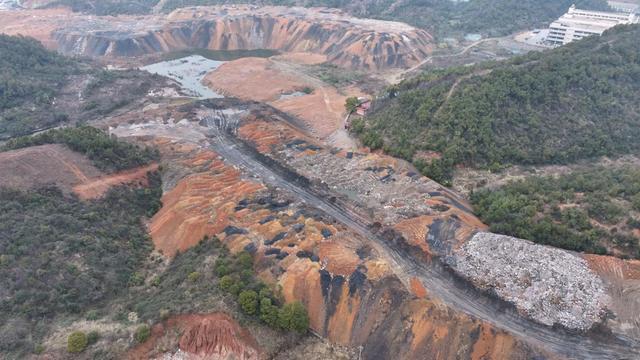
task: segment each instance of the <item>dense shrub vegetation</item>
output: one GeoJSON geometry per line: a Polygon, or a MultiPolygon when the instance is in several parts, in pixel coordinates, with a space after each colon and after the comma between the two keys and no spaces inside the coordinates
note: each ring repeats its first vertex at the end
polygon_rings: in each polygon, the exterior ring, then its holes
{"type": "MultiPolygon", "coordinates": [[[[303,305],[299,302],[278,306],[281,302],[265,284],[255,278],[253,268],[253,261],[251,255],[246,252],[242,252],[235,256],[222,256],[216,261],[215,272],[220,278],[219,287],[224,291],[236,297],[242,310],[246,315],[255,316],[270,326],[284,330],[305,333],[309,325],[308,315],[303,305]]],[[[227,254],[225,250],[221,254],[227,254]]]]}
{"type": "Polygon", "coordinates": [[[83,332],[79,331],[75,331],[68,336],[67,347],[67,351],[70,353],[78,353],[83,352],[86,348],[88,344],[88,340],[87,335],[83,332]]]}
{"type": "Polygon", "coordinates": [[[32,106],[50,109],[54,98],[60,89],[68,80],[69,75],[78,73],[81,65],[75,60],[61,56],[44,48],[40,43],[31,38],[9,36],[0,34],[0,137],[24,134],[34,130],[52,125],[65,119],[65,115],[50,111],[48,115],[35,114],[23,108],[23,106],[32,106]]]}
{"type": "Polygon", "coordinates": [[[115,71],[99,70],[88,62],[62,56],[46,49],[36,40],[29,38],[0,35],[0,140],[28,134],[65,123],[80,123],[103,116],[119,109],[145,96],[155,84],[165,84],[166,80],[160,76],[137,70],[115,71]],[[82,96],[78,100],[78,91],[82,96]],[[86,88],[80,88],[86,83],[86,88]]]}
{"type": "Polygon", "coordinates": [[[478,216],[495,232],[532,240],[536,242],[574,250],[602,254],[610,252],[617,256],[640,258],[640,238],[635,233],[640,227],[640,168],[621,168],[611,169],[597,168],[588,170],[582,170],[558,177],[530,177],[522,181],[513,182],[501,188],[475,192],[471,198],[478,216]]]}
{"type": "Polygon", "coordinates": [[[0,111],[19,105],[27,99],[33,98],[36,102],[49,103],[60,86],[65,83],[66,76],[78,71],[77,64],[73,60],[57,54],[44,48],[39,42],[31,38],[4,35],[0,35],[0,111]]]}
{"type": "Polygon", "coordinates": [[[81,126],[50,130],[33,136],[27,136],[11,139],[0,150],[4,151],[38,145],[57,143],[66,145],[72,150],[83,154],[93,161],[96,166],[104,171],[124,170],[144,165],[159,159],[159,152],[155,148],[142,147],[110,137],[104,131],[88,126],[81,126]]]}
{"type": "Polygon", "coordinates": [[[177,254],[168,267],[159,275],[151,280],[150,284],[133,291],[123,305],[124,310],[116,317],[124,319],[129,311],[134,311],[145,321],[159,321],[170,314],[210,312],[214,309],[228,311],[228,309],[220,309],[220,302],[229,303],[232,309],[236,308],[237,315],[243,314],[248,317],[277,329],[304,333],[308,327],[308,317],[303,305],[296,303],[284,305],[280,295],[256,277],[253,268],[253,258],[248,252],[242,252],[235,256],[231,254],[217,238],[205,238],[196,246],[183,253],[177,254]]]}
{"type": "MultiPolygon", "coordinates": [[[[152,247],[142,219],[152,216],[161,206],[161,181],[159,173],[148,173],[148,187],[138,188],[123,186],[112,188],[103,198],[87,202],[64,194],[57,188],[53,187],[22,191],[0,187],[0,353],[21,358],[28,352],[42,353],[44,347],[36,342],[46,337],[52,319],[86,315],[86,320],[96,320],[99,316],[92,308],[102,307],[127,292],[127,287],[136,282],[138,272],[148,257],[152,247]]],[[[142,150],[132,145],[109,138],[97,129],[78,128],[52,131],[32,138],[18,139],[10,145],[30,146],[29,141],[60,142],[88,155],[107,168],[120,169],[125,164],[148,159],[141,156],[155,151],[142,150]]],[[[98,333],[71,333],[68,340],[68,352],[80,352],[98,340],[98,333]]]]}
{"type": "Polygon", "coordinates": [[[134,336],[135,340],[139,343],[143,343],[150,337],[151,333],[151,329],[149,325],[145,324],[143,324],[138,327],[135,332],[134,336]]]}
{"type": "Polygon", "coordinates": [[[476,67],[433,72],[403,83],[388,90],[389,97],[379,102],[366,124],[354,125],[354,130],[367,145],[382,146],[391,153],[412,160],[427,175],[437,180],[446,181],[451,175],[451,168],[457,164],[496,169],[509,164],[536,164],[572,162],[577,159],[597,156],[628,153],[640,149],[640,125],[638,96],[640,88],[640,25],[614,28],[600,37],[591,37],[564,47],[541,53],[533,53],[504,62],[483,65],[476,67]],[[419,161],[414,155],[420,150],[432,150],[442,153],[442,158],[429,163],[419,161]]]}
{"type": "Polygon", "coordinates": [[[84,12],[100,15],[136,14],[148,13],[154,5],[158,3],[158,0],[83,0],[58,0],[46,5],[49,7],[61,6],[70,7],[73,11],[84,12]]]}
{"type": "MultiPolygon", "coordinates": [[[[125,187],[114,188],[102,199],[86,203],[72,197],[66,197],[56,188],[47,188],[28,192],[0,189],[0,287],[2,295],[0,302],[0,324],[5,324],[11,318],[34,324],[44,319],[66,314],[80,314],[88,308],[102,304],[125,291],[131,279],[151,251],[151,245],[141,220],[144,216],[150,216],[159,209],[161,192],[159,174],[150,174],[149,188],[136,189],[125,187]]],[[[4,333],[0,333],[0,352],[10,352],[26,346],[27,338],[8,339],[4,333]]],[[[2,328],[8,331],[16,331],[16,325],[2,328]]]]}

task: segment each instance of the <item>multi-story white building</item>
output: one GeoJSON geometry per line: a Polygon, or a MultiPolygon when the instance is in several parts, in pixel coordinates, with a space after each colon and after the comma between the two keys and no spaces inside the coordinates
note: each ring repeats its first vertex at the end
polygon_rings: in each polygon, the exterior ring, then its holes
{"type": "Polygon", "coordinates": [[[566,14],[562,15],[559,19],[553,22],[550,26],[546,42],[554,46],[564,45],[572,41],[580,39],[587,36],[596,35],[600,35],[606,30],[620,24],[631,24],[638,23],[639,19],[637,15],[633,13],[619,13],[592,11],[577,9],[572,5],[566,14]]]}

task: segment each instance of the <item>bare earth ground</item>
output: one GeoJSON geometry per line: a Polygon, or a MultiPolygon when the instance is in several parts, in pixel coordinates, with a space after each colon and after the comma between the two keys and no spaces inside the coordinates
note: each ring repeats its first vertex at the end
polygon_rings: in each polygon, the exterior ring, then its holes
{"type": "Polygon", "coordinates": [[[357,144],[348,135],[344,128],[344,123],[346,116],[344,105],[348,96],[360,96],[364,93],[354,86],[338,89],[316,78],[304,73],[300,65],[312,64],[321,59],[317,56],[299,54],[282,55],[268,59],[258,58],[246,58],[228,62],[206,76],[204,82],[209,86],[225,94],[242,99],[266,102],[278,109],[301,119],[315,138],[327,141],[330,145],[346,149],[357,149],[357,144]],[[293,96],[286,96],[306,89],[312,89],[311,94],[299,93],[293,96]]]}
{"type": "Polygon", "coordinates": [[[52,144],[26,148],[0,153],[0,185],[24,190],[47,185],[56,185],[69,194],[75,186],[89,182],[91,178],[104,176],[101,171],[92,165],[91,161],[82,155],[72,151],[62,145],[52,144]]]}
{"type": "Polygon", "coordinates": [[[105,194],[111,187],[124,184],[145,184],[147,172],[157,170],[159,164],[154,164],[109,175],[105,174],[94,166],[88,158],[59,144],[49,144],[10,151],[0,153],[0,187],[4,187],[25,190],[51,185],[55,185],[67,193],[74,193],[84,200],[99,198],[105,194]]]}
{"type": "Polygon", "coordinates": [[[98,198],[104,195],[111,187],[124,184],[131,184],[136,183],[144,186],[147,182],[147,173],[155,171],[159,168],[158,164],[152,164],[147,166],[121,172],[111,175],[107,175],[95,178],[89,179],[84,183],[74,186],[73,190],[81,199],[85,200],[98,198]]]}
{"type": "Polygon", "coordinates": [[[38,10],[12,11],[0,11],[0,23],[2,28],[1,32],[10,35],[21,35],[33,37],[40,41],[47,47],[54,50],[57,46],[56,41],[51,37],[51,33],[59,27],[59,21],[74,14],[70,9],[57,8],[44,11],[38,10]]]}

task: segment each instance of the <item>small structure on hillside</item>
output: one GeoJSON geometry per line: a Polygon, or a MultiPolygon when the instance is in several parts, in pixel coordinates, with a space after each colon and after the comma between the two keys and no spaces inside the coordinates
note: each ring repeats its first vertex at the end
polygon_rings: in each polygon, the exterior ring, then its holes
{"type": "Polygon", "coordinates": [[[371,107],[371,99],[360,97],[358,98],[358,103],[359,103],[356,109],[356,113],[361,116],[366,116],[371,107]]]}

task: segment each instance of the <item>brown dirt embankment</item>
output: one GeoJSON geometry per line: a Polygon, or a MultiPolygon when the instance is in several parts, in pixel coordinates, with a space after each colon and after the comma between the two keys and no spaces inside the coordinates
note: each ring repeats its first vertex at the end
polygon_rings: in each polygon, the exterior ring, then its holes
{"type": "Polygon", "coordinates": [[[150,172],[157,171],[159,167],[158,163],[149,165],[113,174],[90,179],[81,184],[74,186],[73,190],[78,196],[82,200],[96,199],[102,196],[113,186],[128,184],[133,184],[135,183],[144,186],[148,185],[147,173],[150,172]]]}
{"type": "Polygon", "coordinates": [[[159,356],[165,359],[180,359],[257,360],[260,356],[260,351],[257,342],[247,330],[243,328],[232,318],[228,315],[223,313],[215,313],[211,314],[187,314],[174,316],[161,323],[154,325],[151,337],[144,343],[136,347],[128,354],[127,358],[132,360],[153,358],[159,356]],[[173,354],[162,354],[162,350],[156,348],[165,346],[169,343],[174,346],[176,341],[180,352],[173,354]]]}
{"type": "Polygon", "coordinates": [[[598,274],[603,280],[611,298],[611,308],[615,313],[617,317],[606,320],[609,326],[633,338],[640,338],[640,326],[638,326],[637,316],[640,312],[640,261],[636,260],[624,260],[610,256],[592,255],[583,255],[590,268],[598,274]]]}
{"type": "Polygon", "coordinates": [[[157,144],[163,153],[181,166],[191,169],[194,173],[186,176],[172,189],[166,192],[162,198],[163,207],[151,220],[149,228],[155,247],[161,251],[166,256],[173,256],[178,251],[183,251],[195,245],[205,236],[211,236],[223,230],[228,224],[228,216],[233,213],[238,201],[263,188],[262,184],[241,180],[239,170],[224,164],[214,152],[206,150],[197,150],[192,147],[177,147],[165,140],[160,140],[157,144]]]}
{"type": "Polygon", "coordinates": [[[204,84],[221,92],[226,95],[248,100],[252,100],[262,102],[272,102],[278,100],[282,94],[292,93],[296,91],[301,91],[307,84],[294,76],[283,72],[275,68],[269,59],[261,58],[243,58],[222,64],[217,70],[208,74],[203,81],[204,84]]]}
{"type": "Polygon", "coordinates": [[[20,35],[32,37],[43,43],[47,48],[56,49],[58,45],[51,34],[63,24],[65,18],[70,19],[76,16],[70,9],[60,8],[55,9],[39,10],[0,11],[0,32],[9,35],[20,35]]]}

